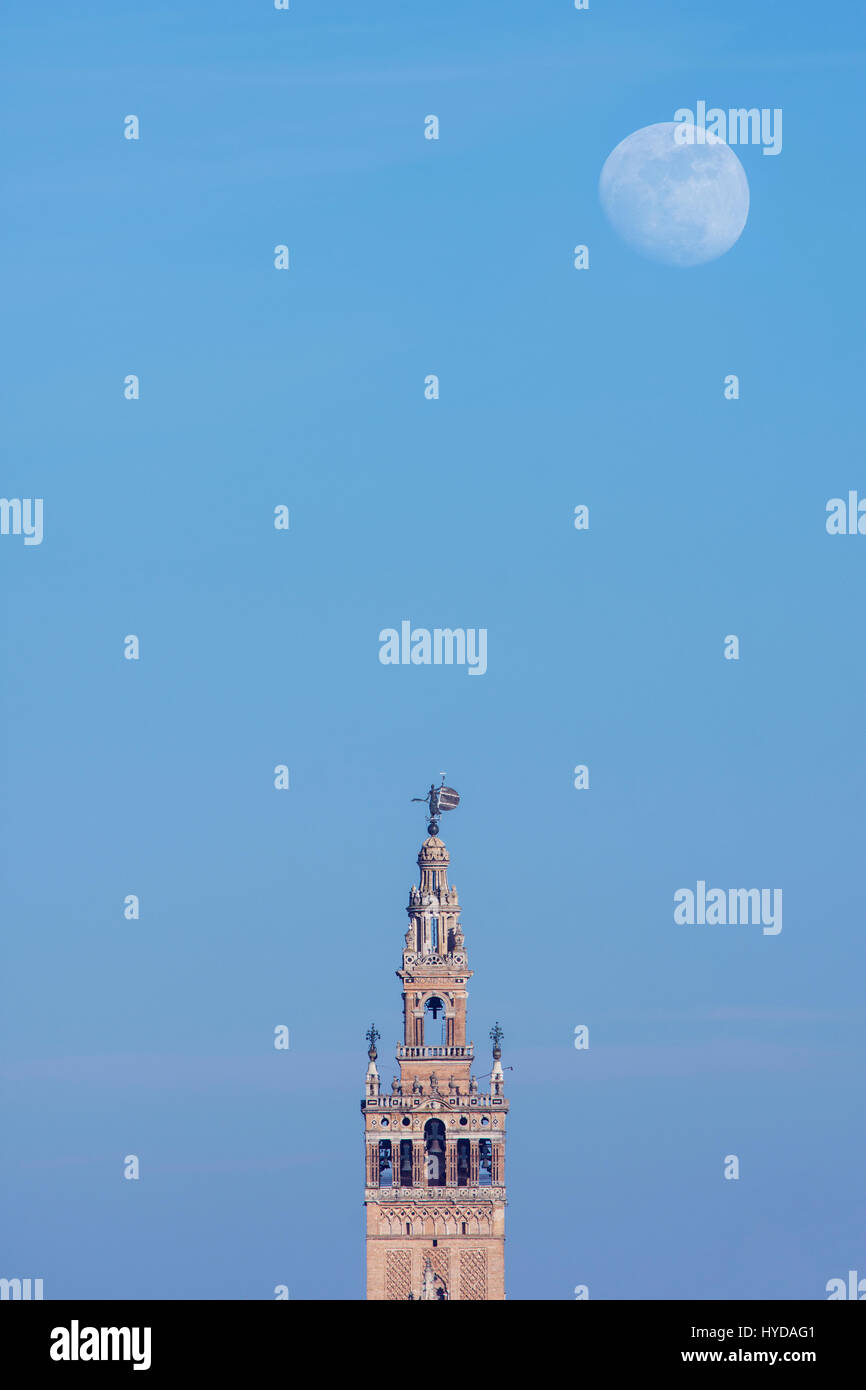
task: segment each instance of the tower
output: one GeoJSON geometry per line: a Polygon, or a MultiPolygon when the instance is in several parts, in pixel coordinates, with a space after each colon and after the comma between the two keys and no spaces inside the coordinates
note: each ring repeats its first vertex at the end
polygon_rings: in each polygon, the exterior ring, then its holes
{"type": "Polygon", "coordinates": [[[403,986],[403,1041],[396,1049],[397,1072],[388,1095],[380,1090],[376,1028],[368,1030],[369,1058],[362,1112],[365,1120],[367,1288],[368,1300],[451,1299],[504,1300],[505,1124],[507,1110],[498,1024],[492,1029],[493,1065],[486,1090],[472,1074],[475,1047],[467,1038],[467,993],[470,976],[457,891],[448,881],[449,854],[438,834],[438,812],[455,806],[459,798],[447,788],[430,787],[428,836],[418,853],[419,881],[410,890],[402,968],[396,972],[403,986]]]}

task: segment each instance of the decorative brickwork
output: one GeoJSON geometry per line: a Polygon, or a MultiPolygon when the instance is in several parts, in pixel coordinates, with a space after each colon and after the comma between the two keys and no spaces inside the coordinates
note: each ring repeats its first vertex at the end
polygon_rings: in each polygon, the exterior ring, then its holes
{"type": "Polygon", "coordinates": [[[440,1277],[447,1288],[450,1288],[450,1249],[439,1246],[430,1250],[430,1260],[434,1274],[440,1277]]]}
{"type": "Polygon", "coordinates": [[[459,1296],[461,1301],[474,1300],[488,1300],[487,1283],[487,1254],[481,1250],[461,1251],[460,1262],[460,1285],[459,1296]]]}
{"type": "Polygon", "coordinates": [[[411,1290],[411,1254],[407,1251],[398,1249],[386,1251],[385,1299],[391,1301],[395,1300],[408,1301],[411,1290]]]}

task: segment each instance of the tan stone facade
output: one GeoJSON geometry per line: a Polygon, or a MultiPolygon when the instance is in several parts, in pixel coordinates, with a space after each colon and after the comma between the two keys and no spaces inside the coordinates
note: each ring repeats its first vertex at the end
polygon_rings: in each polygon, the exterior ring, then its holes
{"type": "Polygon", "coordinates": [[[365,1118],[367,1298],[372,1300],[451,1299],[464,1300],[504,1300],[505,1178],[505,1127],[507,1111],[499,1039],[495,1038],[489,1091],[481,1092],[472,1073],[474,1046],[467,1038],[467,989],[471,974],[462,930],[457,890],[448,884],[449,854],[442,840],[432,833],[419,852],[420,882],[409,891],[408,922],[400,976],[403,986],[403,1040],[395,1052],[398,1072],[389,1093],[382,1093],[377,1066],[376,1034],[372,1031],[363,1112],[365,1118]]]}

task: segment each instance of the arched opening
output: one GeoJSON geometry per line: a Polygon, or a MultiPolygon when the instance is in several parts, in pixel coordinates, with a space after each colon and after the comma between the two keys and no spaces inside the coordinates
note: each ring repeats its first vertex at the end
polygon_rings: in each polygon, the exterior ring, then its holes
{"type": "Polygon", "coordinates": [[[479,1142],[479,1186],[492,1185],[492,1144],[489,1139],[481,1138],[479,1142]]]}
{"type": "Polygon", "coordinates": [[[413,1185],[413,1172],[412,1141],[404,1139],[400,1141],[399,1166],[399,1182],[401,1187],[409,1187],[413,1185]]]}
{"type": "Polygon", "coordinates": [[[431,950],[433,954],[440,954],[439,939],[439,921],[436,916],[432,916],[430,925],[431,945],[431,950]]]}
{"type": "Polygon", "coordinates": [[[465,1138],[457,1140],[457,1180],[458,1186],[469,1186],[470,1170],[470,1141],[465,1138]]]}
{"type": "Polygon", "coordinates": [[[424,1007],[424,1046],[443,1044],[446,1038],[445,1002],[437,996],[432,996],[426,1000],[424,1007]]]}
{"type": "Polygon", "coordinates": [[[379,1187],[393,1187],[393,1174],[391,1156],[391,1140],[380,1140],[378,1145],[379,1157],[379,1187]]]}
{"type": "Polygon", "coordinates": [[[435,1119],[429,1119],[424,1127],[425,1162],[427,1181],[428,1186],[444,1186],[446,1181],[446,1166],[445,1127],[441,1120],[435,1119]]]}

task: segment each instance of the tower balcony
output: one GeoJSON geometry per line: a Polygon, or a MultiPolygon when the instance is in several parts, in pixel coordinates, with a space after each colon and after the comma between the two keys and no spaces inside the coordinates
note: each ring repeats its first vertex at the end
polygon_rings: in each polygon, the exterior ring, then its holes
{"type": "Polygon", "coordinates": [[[409,1111],[420,1107],[425,1113],[429,1110],[431,1101],[435,1101],[438,1107],[443,1106],[486,1110],[497,1109],[507,1112],[510,1108],[508,1099],[501,1096],[492,1096],[488,1093],[481,1094],[468,1091],[458,1092],[454,1094],[437,1092],[422,1087],[420,1092],[398,1093],[384,1093],[363,1098],[361,1104],[361,1111],[395,1109],[409,1111]]]}
{"type": "Polygon", "coordinates": [[[467,1203],[486,1203],[495,1202],[506,1203],[506,1188],[500,1185],[465,1187],[419,1187],[365,1188],[365,1202],[378,1204],[397,1203],[429,1206],[434,1203],[440,1207],[447,1204],[462,1206],[467,1203]]]}
{"type": "Polygon", "coordinates": [[[397,1061],[455,1060],[468,1061],[474,1060],[474,1043],[463,1045],[432,1045],[416,1046],[398,1045],[396,1055],[397,1061]]]}

